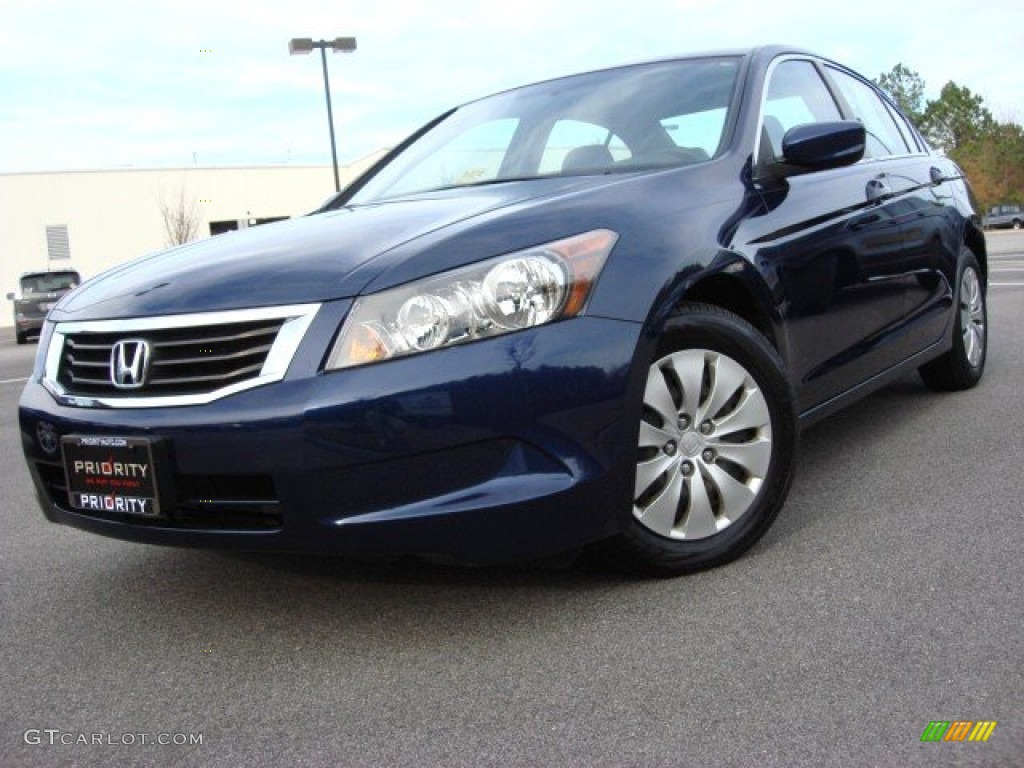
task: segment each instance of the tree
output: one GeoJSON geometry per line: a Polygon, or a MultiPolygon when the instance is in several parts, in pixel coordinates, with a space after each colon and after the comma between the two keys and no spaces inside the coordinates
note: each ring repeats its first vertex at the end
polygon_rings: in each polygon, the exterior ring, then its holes
{"type": "Polygon", "coordinates": [[[179,188],[177,198],[169,201],[162,197],[159,203],[160,212],[163,218],[167,245],[171,246],[183,244],[193,240],[198,236],[199,220],[195,200],[186,200],[184,188],[179,188]]]}
{"type": "Polygon", "coordinates": [[[951,81],[943,87],[937,100],[924,101],[925,84],[918,73],[899,63],[890,72],[879,75],[875,82],[892,97],[906,115],[913,120],[933,144],[942,149],[965,170],[983,210],[997,203],[1024,202],[1024,128],[1015,121],[997,122],[985,105],[982,97],[951,81]]]}
{"type": "Polygon", "coordinates": [[[990,134],[996,128],[996,123],[988,109],[983,106],[983,97],[974,94],[966,87],[959,86],[950,81],[943,87],[937,100],[929,101],[922,116],[921,128],[933,143],[955,157],[957,150],[990,134]]]}
{"type": "Polygon", "coordinates": [[[958,148],[955,158],[971,180],[973,189],[985,209],[996,203],[1024,203],[1024,127],[1012,123],[999,123],[985,136],[958,148]]]}
{"type": "Polygon", "coordinates": [[[889,73],[881,73],[875,81],[896,103],[908,118],[919,124],[925,109],[925,100],[924,95],[925,85],[923,80],[918,73],[906,67],[901,63],[897,63],[889,73]]]}

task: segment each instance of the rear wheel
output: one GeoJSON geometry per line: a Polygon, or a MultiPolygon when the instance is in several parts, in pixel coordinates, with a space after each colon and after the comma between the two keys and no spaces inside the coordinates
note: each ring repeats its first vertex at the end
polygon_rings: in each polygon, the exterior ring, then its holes
{"type": "Polygon", "coordinates": [[[670,576],[719,565],[732,560],[754,544],[770,526],[784,502],[792,475],[797,436],[794,400],[779,357],[768,341],[754,328],[737,316],[714,306],[691,303],[670,322],[648,370],[639,429],[631,526],[611,543],[621,563],[642,573],[670,576]]]}
{"type": "Polygon", "coordinates": [[[28,339],[28,334],[26,333],[16,332],[16,336],[17,344],[22,345],[26,344],[28,339]]]}
{"type": "Polygon", "coordinates": [[[978,263],[972,252],[964,250],[959,269],[957,293],[958,306],[953,331],[953,346],[947,353],[921,367],[919,371],[921,378],[930,389],[937,391],[954,391],[972,388],[979,382],[983,374],[987,353],[987,312],[984,288],[978,263]]]}

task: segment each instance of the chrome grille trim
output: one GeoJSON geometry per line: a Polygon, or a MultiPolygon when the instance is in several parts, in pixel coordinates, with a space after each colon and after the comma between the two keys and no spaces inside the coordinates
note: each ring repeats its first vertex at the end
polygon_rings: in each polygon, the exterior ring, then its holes
{"type": "MultiPolygon", "coordinates": [[[[217,312],[115,320],[62,322],[56,324],[47,350],[42,384],[60,404],[75,407],[108,408],[148,408],[202,405],[236,393],[282,380],[303,338],[321,305],[316,303],[217,312]],[[60,381],[61,365],[69,346],[69,337],[82,333],[111,334],[128,337],[156,331],[201,329],[206,327],[274,320],[282,321],[261,365],[241,362],[234,375],[253,374],[250,378],[205,393],[166,395],[135,393],[129,396],[77,394],[68,390],[60,381]]],[[[163,361],[164,365],[172,365],[179,361],[163,361]]],[[[259,347],[260,353],[267,348],[266,344],[259,347]]],[[[153,366],[158,367],[161,361],[155,361],[153,366]]],[[[172,339],[166,345],[175,346],[172,339]]],[[[197,382],[206,378],[194,377],[197,382]]],[[[239,357],[253,357],[248,353],[239,357]]],[[[80,343],[79,349],[88,346],[80,343]]],[[[99,362],[93,368],[100,369],[99,362]]]]}

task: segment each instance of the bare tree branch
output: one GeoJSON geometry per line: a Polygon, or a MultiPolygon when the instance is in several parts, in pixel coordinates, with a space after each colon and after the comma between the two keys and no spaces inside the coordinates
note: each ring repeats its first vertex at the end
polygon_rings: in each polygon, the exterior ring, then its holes
{"type": "Polygon", "coordinates": [[[177,199],[168,200],[162,197],[159,203],[160,212],[163,218],[167,245],[172,246],[187,243],[197,238],[199,227],[199,220],[195,200],[186,200],[184,188],[180,187],[177,194],[177,199]]]}

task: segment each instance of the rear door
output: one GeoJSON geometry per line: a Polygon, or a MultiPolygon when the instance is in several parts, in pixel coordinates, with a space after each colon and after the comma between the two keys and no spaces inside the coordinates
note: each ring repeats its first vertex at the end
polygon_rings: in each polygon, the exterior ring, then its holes
{"type": "Polygon", "coordinates": [[[887,205],[898,217],[904,247],[894,278],[899,278],[904,287],[905,317],[894,346],[906,357],[944,338],[955,283],[960,241],[959,213],[953,188],[962,174],[951,161],[930,154],[909,125],[874,87],[852,73],[830,64],[824,70],[844,103],[846,113],[866,125],[867,143],[863,165],[877,170],[876,180],[887,205]]]}

